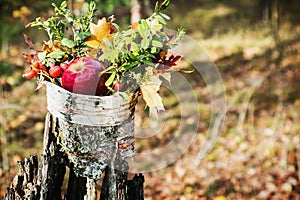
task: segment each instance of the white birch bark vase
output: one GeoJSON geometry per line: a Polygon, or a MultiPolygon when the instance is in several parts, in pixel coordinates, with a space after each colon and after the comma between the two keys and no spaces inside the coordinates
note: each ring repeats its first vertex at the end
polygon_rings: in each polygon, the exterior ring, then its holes
{"type": "Polygon", "coordinates": [[[74,172],[77,176],[88,177],[96,180],[100,179],[101,175],[106,167],[118,151],[123,160],[134,155],[134,116],[135,106],[137,102],[137,94],[133,95],[130,99],[126,100],[122,97],[118,95],[108,96],[96,96],[76,94],[68,91],[54,84],[46,82],[47,104],[47,109],[53,116],[57,118],[59,127],[59,141],[68,158],[73,165],[74,172]]]}

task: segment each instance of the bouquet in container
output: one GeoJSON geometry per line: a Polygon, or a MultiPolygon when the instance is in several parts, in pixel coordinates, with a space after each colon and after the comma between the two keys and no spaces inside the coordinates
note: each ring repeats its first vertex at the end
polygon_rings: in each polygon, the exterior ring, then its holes
{"type": "Polygon", "coordinates": [[[165,32],[165,28],[170,17],[162,12],[168,7],[170,0],[166,0],[160,4],[157,1],[153,14],[146,19],[142,19],[123,30],[116,24],[113,16],[107,18],[95,19],[96,4],[92,1],[87,4],[87,12],[79,17],[75,17],[68,8],[66,1],[62,2],[60,6],[53,4],[55,15],[47,19],[38,18],[27,26],[36,27],[43,30],[48,34],[49,40],[43,42],[43,49],[36,49],[33,43],[27,35],[24,36],[26,42],[34,53],[24,55],[30,66],[30,70],[24,73],[23,77],[28,79],[37,78],[38,83],[38,87],[47,81],[57,85],[71,92],[86,95],[109,96],[118,94],[125,98],[131,94],[138,92],[143,98],[150,112],[150,115],[156,115],[158,111],[164,110],[162,99],[159,95],[159,90],[163,79],[170,80],[170,73],[174,65],[180,60],[181,56],[169,55],[168,50],[177,45],[181,40],[185,33],[183,29],[179,29],[176,34],[170,35],[165,32]]]}

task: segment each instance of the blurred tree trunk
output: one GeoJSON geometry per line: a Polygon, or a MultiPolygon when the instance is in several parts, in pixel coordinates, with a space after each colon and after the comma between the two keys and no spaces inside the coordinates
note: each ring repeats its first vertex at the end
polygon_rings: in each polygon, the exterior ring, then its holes
{"type": "Polygon", "coordinates": [[[269,21],[271,17],[271,12],[272,8],[271,10],[272,4],[272,0],[260,0],[259,3],[260,10],[261,14],[262,20],[267,21],[269,21]]]}
{"type": "Polygon", "coordinates": [[[282,2],[279,1],[281,0],[273,0],[272,3],[273,3],[272,5],[271,22],[270,21],[273,34],[274,41],[276,46],[276,53],[277,55],[275,59],[275,63],[278,65],[280,65],[283,58],[283,47],[281,41],[280,35],[279,34],[280,28],[281,10],[280,6],[282,2]]]}
{"type": "Polygon", "coordinates": [[[279,34],[280,18],[280,5],[279,0],[273,0],[272,11],[272,16],[271,14],[272,23],[271,21],[274,36],[275,40],[276,43],[280,42],[279,34]]]}
{"type": "Polygon", "coordinates": [[[141,0],[131,0],[131,24],[132,24],[139,21],[142,17],[142,5],[141,0]]]}
{"type": "Polygon", "coordinates": [[[266,21],[269,25],[271,29],[273,38],[276,46],[275,51],[276,57],[275,62],[276,64],[280,64],[282,59],[282,53],[283,49],[282,48],[281,39],[279,34],[280,28],[280,24],[282,9],[282,7],[286,4],[290,3],[289,1],[271,0],[261,0],[259,1],[262,18],[262,20],[266,21]]]}
{"type": "Polygon", "coordinates": [[[131,0],[131,22],[132,24],[139,21],[141,19],[148,16],[152,13],[151,6],[152,5],[150,1],[151,0],[131,0]]]}

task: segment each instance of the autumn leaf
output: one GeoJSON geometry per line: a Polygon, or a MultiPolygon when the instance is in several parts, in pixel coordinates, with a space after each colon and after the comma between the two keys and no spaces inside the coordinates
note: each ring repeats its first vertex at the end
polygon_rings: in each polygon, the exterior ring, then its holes
{"type": "Polygon", "coordinates": [[[136,22],[132,24],[132,30],[138,30],[138,22],[136,22]]]}
{"type": "Polygon", "coordinates": [[[50,40],[48,41],[44,41],[43,47],[43,51],[46,52],[52,52],[56,51],[59,47],[59,45],[57,43],[50,40]]]}
{"type": "Polygon", "coordinates": [[[157,112],[162,111],[164,111],[164,107],[162,102],[162,98],[160,97],[158,93],[160,86],[162,82],[159,78],[158,76],[153,76],[146,81],[142,83],[141,82],[140,88],[142,95],[143,98],[149,108],[150,112],[150,116],[154,116],[154,117],[158,118],[157,113],[157,112]]]}
{"type": "Polygon", "coordinates": [[[93,48],[98,48],[102,43],[103,45],[103,38],[110,38],[114,35],[110,33],[111,26],[111,22],[107,22],[105,17],[100,20],[99,19],[97,24],[91,23],[90,25],[90,29],[91,35],[85,42],[87,45],[93,48]]]}

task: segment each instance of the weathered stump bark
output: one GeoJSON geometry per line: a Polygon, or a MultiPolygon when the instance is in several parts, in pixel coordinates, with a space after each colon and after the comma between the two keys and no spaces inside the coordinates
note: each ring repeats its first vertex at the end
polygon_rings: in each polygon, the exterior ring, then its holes
{"type": "Polygon", "coordinates": [[[142,174],[140,177],[136,176],[131,180],[127,180],[128,172],[129,167],[126,161],[122,160],[116,146],[115,151],[115,156],[111,159],[110,164],[105,170],[105,175],[102,186],[101,195],[100,199],[103,200],[121,199],[124,200],[144,200],[143,188],[144,178],[142,174]]]}
{"type": "Polygon", "coordinates": [[[40,199],[40,187],[37,183],[38,162],[36,156],[31,156],[24,159],[26,160],[23,161],[19,161],[18,164],[19,169],[18,173],[14,178],[11,184],[11,187],[7,188],[6,194],[4,199],[7,200],[17,200],[28,199],[33,200],[40,199]]]}
{"type": "MultiPolygon", "coordinates": [[[[30,156],[19,162],[19,169],[18,173],[13,180],[11,186],[7,188],[4,200],[59,200],[63,199],[72,200],[94,200],[97,198],[96,181],[92,179],[76,176],[72,169],[72,165],[68,161],[67,157],[61,150],[61,146],[57,143],[58,129],[58,122],[48,113],[46,117],[44,137],[43,153],[41,157],[39,167],[37,156],[30,156]],[[66,167],[70,167],[69,174],[68,187],[65,195],[62,188],[66,172],[66,167]]],[[[128,164],[116,152],[116,156],[111,160],[110,167],[105,168],[105,175],[103,180],[100,200],[143,200],[143,186],[144,178],[141,174],[133,178],[133,180],[127,180],[128,168],[128,164]]]]}
{"type": "Polygon", "coordinates": [[[41,157],[39,172],[38,177],[38,185],[40,185],[41,191],[40,190],[41,199],[50,200],[62,200],[62,190],[61,188],[63,184],[65,172],[66,172],[66,168],[64,160],[64,156],[62,152],[60,152],[60,147],[57,143],[56,137],[58,134],[58,129],[56,120],[48,113],[46,117],[45,127],[44,134],[44,138],[43,153],[41,157]]]}
{"type": "Polygon", "coordinates": [[[143,186],[144,182],[144,178],[143,174],[139,173],[141,174],[136,174],[132,180],[128,180],[127,183],[127,199],[130,200],[132,199],[137,200],[143,200],[144,198],[144,190],[143,186]]]}
{"type": "MultiPolygon", "coordinates": [[[[88,193],[87,189],[91,189],[86,187],[87,183],[87,178],[81,177],[76,177],[76,176],[73,171],[74,170],[70,170],[68,183],[68,187],[66,197],[66,199],[71,200],[81,199],[85,199],[85,195],[88,193]]],[[[90,197],[89,199],[91,199],[90,197]]]]}

